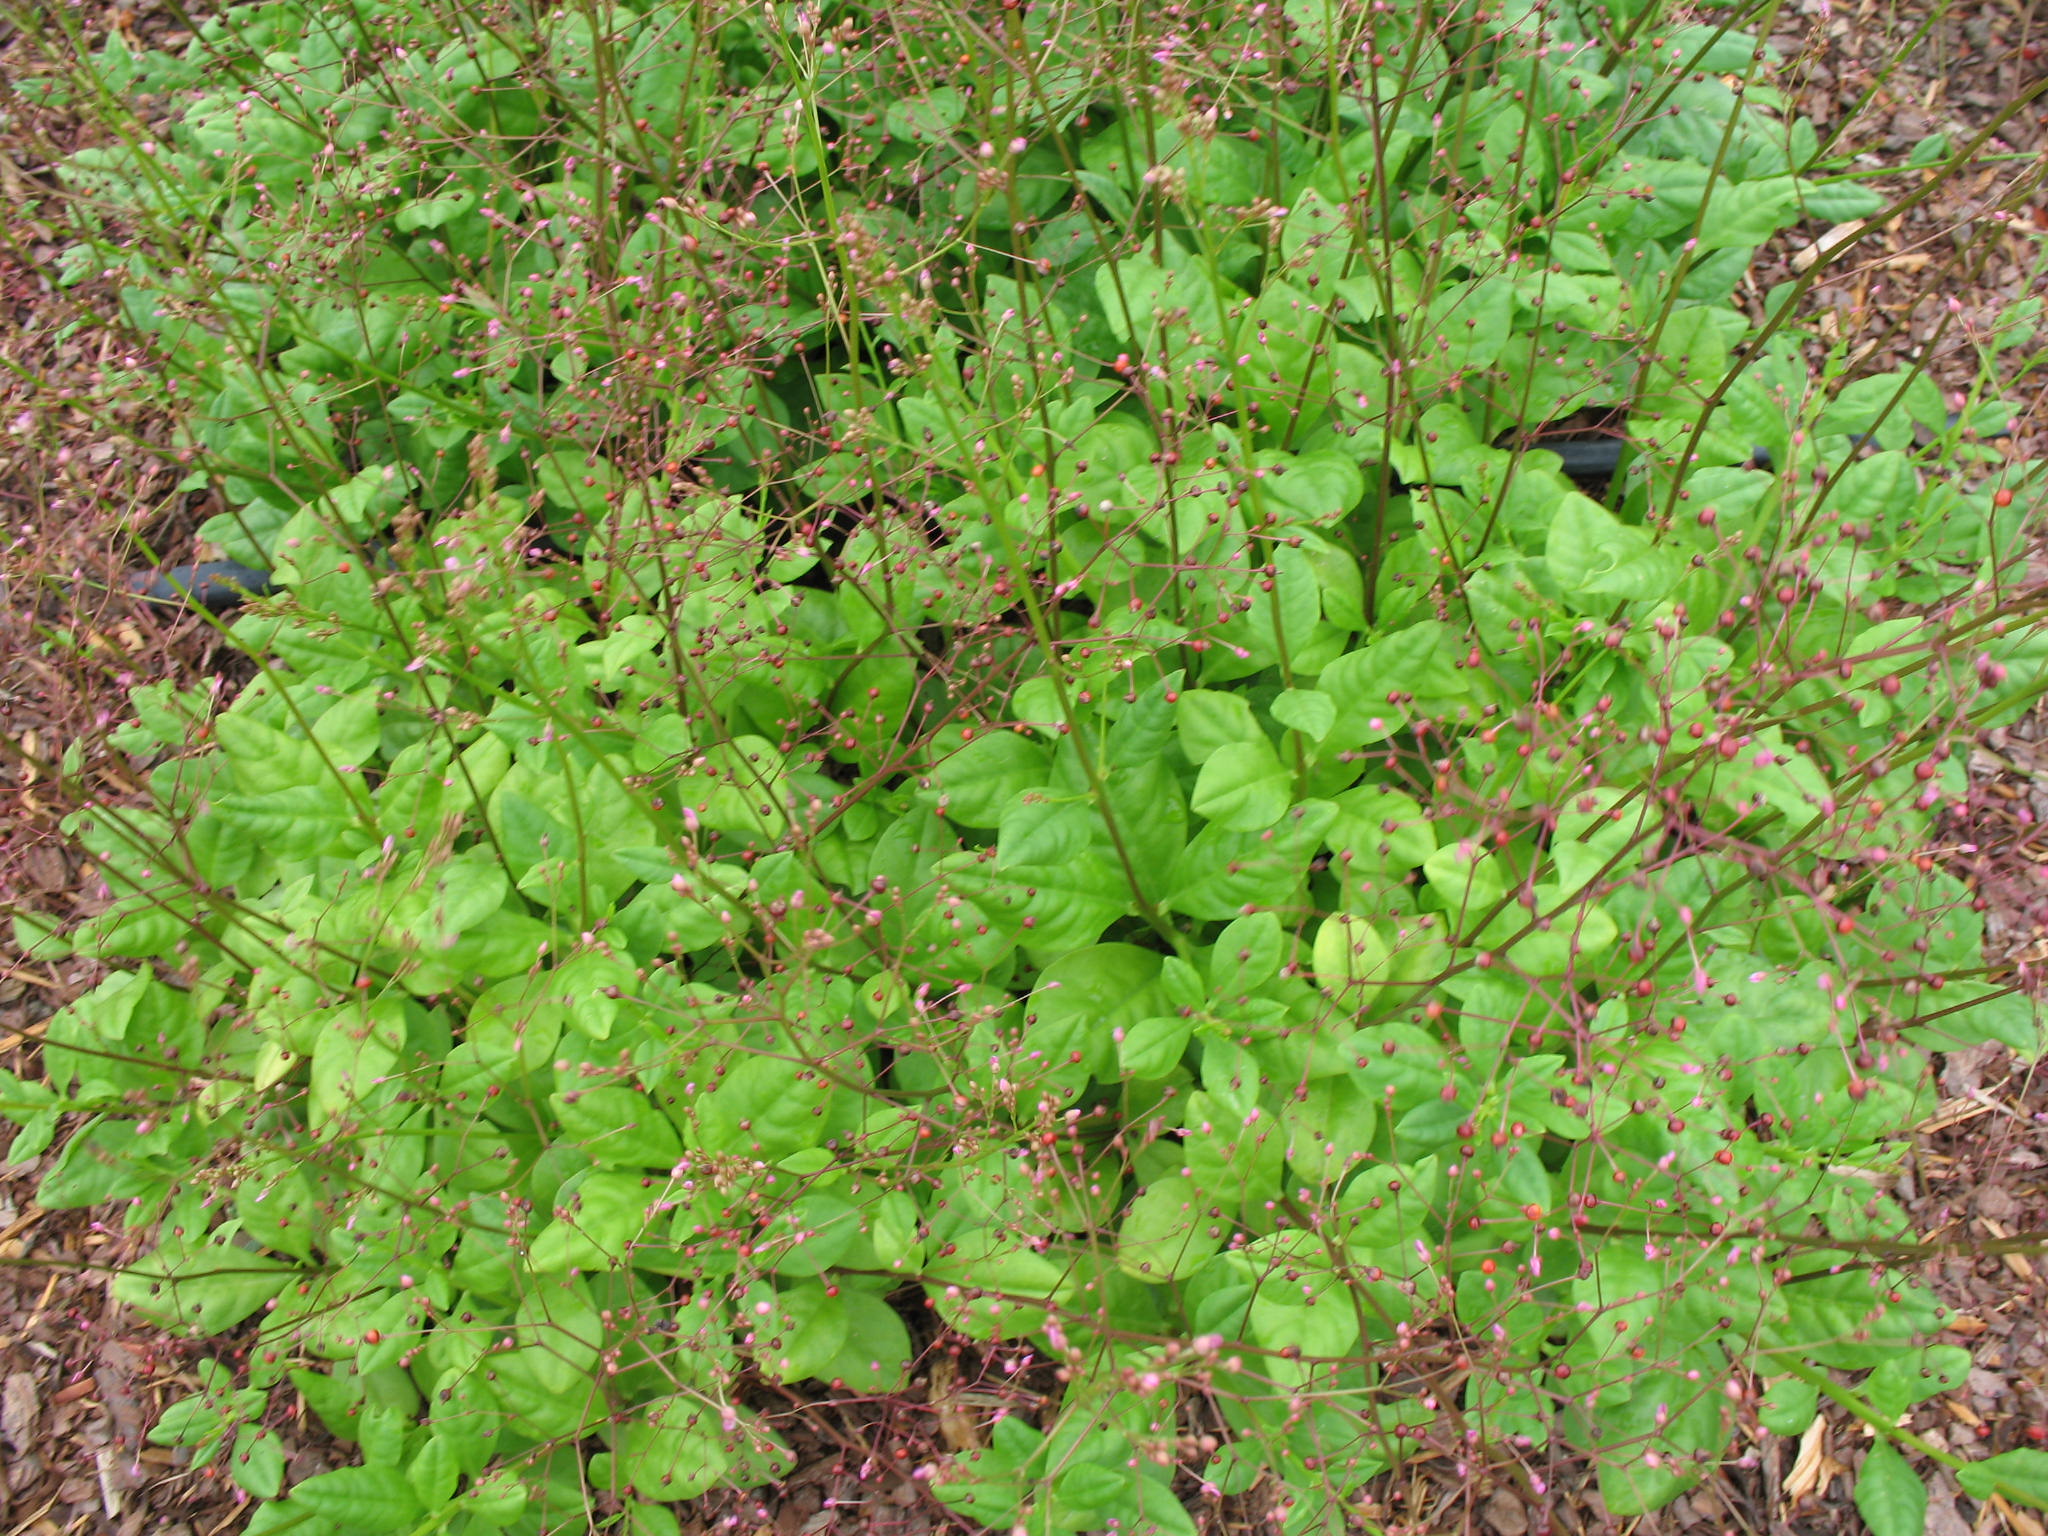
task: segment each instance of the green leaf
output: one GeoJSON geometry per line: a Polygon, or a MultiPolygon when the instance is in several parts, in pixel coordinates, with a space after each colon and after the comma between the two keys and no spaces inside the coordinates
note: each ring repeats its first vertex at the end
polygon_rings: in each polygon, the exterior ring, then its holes
{"type": "Polygon", "coordinates": [[[1813,1383],[1795,1375],[1786,1375],[1771,1383],[1759,1401],[1759,1420],[1765,1428],[1776,1434],[1791,1437],[1803,1434],[1813,1421],[1818,1406],[1818,1389],[1813,1383]]]}
{"type": "Polygon", "coordinates": [[[393,226],[401,232],[409,232],[421,229],[436,229],[473,211],[479,204],[480,198],[474,191],[466,189],[458,192],[412,199],[397,209],[392,216],[393,226]]]}
{"type": "Polygon", "coordinates": [[[360,1376],[337,1377],[320,1371],[293,1369],[288,1377],[328,1431],[341,1440],[352,1442],[356,1439],[365,1388],[360,1376]]]}
{"type": "Polygon", "coordinates": [[[1183,752],[1197,766],[1205,765],[1212,754],[1226,746],[1265,742],[1255,721],[1249,702],[1240,694],[1201,689],[1183,691],[1174,707],[1177,736],[1183,752]]]}
{"type": "Polygon", "coordinates": [[[949,87],[942,87],[921,95],[898,98],[890,103],[884,117],[884,123],[889,133],[897,137],[921,143],[935,143],[943,141],[965,113],[965,102],[960,92],[949,87]]]}
{"type": "Polygon", "coordinates": [[[296,1482],[288,1502],[332,1522],[345,1531],[360,1531],[369,1536],[388,1536],[408,1530],[426,1514],[403,1474],[393,1467],[345,1468],[296,1482]]]}
{"type": "Polygon", "coordinates": [[[692,1103],[700,1141],[706,1149],[774,1161],[820,1143],[826,1134],[824,1107],[833,1090],[821,1073],[802,1073],[795,1062],[765,1055],[751,1055],[734,1066],[715,1090],[698,1094],[692,1103]]]}
{"type": "Polygon", "coordinates": [[[444,1439],[434,1436],[426,1438],[406,1470],[406,1479],[422,1506],[429,1511],[439,1510],[453,1498],[461,1475],[461,1467],[457,1453],[444,1439]]]}
{"type": "Polygon", "coordinates": [[[1059,1294],[1067,1277],[1064,1267],[1032,1249],[1020,1233],[979,1228],[961,1232],[950,1245],[952,1251],[930,1259],[924,1274],[927,1293],[940,1315],[966,1335],[983,1340],[1022,1338],[1042,1328],[1048,1314],[1040,1302],[1059,1294]]]}
{"type": "Polygon", "coordinates": [[[1360,1335],[1359,1311],[1346,1291],[1345,1280],[1313,1246],[1262,1239],[1250,1249],[1279,1272],[1267,1274],[1254,1292],[1246,1315],[1258,1340],[1274,1348],[1298,1347],[1307,1356],[1338,1358],[1352,1351],[1360,1335]]]}
{"type": "Polygon", "coordinates": [[[1507,888],[1502,861],[1468,841],[1437,850],[1424,862],[1424,871],[1432,890],[1452,914],[1468,921],[1477,919],[1504,900],[1507,888]]]}
{"type": "Polygon", "coordinates": [[[535,1273],[560,1273],[574,1267],[603,1268],[607,1263],[627,1261],[634,1244],[646,1237],[649,1209],[656,1195],[636,1166],[633,1170],[601,1167],[577,1184],[570,1209],[541,1230],[533,1245],[529,1262],[535,1273]]]}
{"type": "Polygon", "coordinates": [[[264,793],[222,794],[213,801],[214,810],[238,837],[247,839],[284,859],[304,859],[326,851],[355,824],[354,811],[341,784],[332,778],[264,793]]]}
{"type": "Polygon", "coordinates": [[[1185,1176],[1158,1178],[1141,1191],[1125,1214],[1118,1234],[1117,1265],[1124,1273],[1147,1284],[1162,1284],[1188,1278],[1220,1248],[1226,1231],[1221,1212],[1211,1212],[1201,1186],[1185,1176]]]}
{"type": "Polygon", "coordinates": [[[1799,186],[1790,175],[1754,181],[1731,182],[1717,179],[1698,238],[1698,249],[1709,250],[1758,246],[1798,219],[1799,186]]]}
{"type": "Polygon", "coordinates": [[[150,1443],[165,1446],[198,1445],[225,1432],[228,1423],[217,1401],[209,1395],[196,1395],[171,1403],[146,1436],[150,1443]]]}
{"type": "Polygon", "coordinates": [[[1285,954],[1286,940],[1279,918],[1268,911],[1245,916],[1228,924],[1216,939],[1210,953],[1209,966],[1210,985],[1216,997],[1228,1003],[1266,985],[1278,975],[1285,954]]]}
{"type": "Polygon", "coordinates": [[[1926,1487],[1889,1440],[1881,1436],[1874,1440],[1864,1457],[1855,1482],[1854,1501],[1872,1536],[1924,1536],[1928,1498],[1926,1487]]]}
{"type": "Polygon", "coordinates": [[[505,1416],[503,1405],[482,1372],[465,1367],[450,1367],[439,1376],[428,1398],[428,1410],[434,1435],[447,1443],[462,1472],[473,1477],[481,1473],[493,1457],[502,1434],[505,1416]]]}
{"type": "Polygon", "coordinates": [[[1269,708],[1276,721],[1318,742],[1328,735],[1337,718],[1337,704],[1328,694],[1314,689],[1291,689],[1282,693],[1269,708]]]}
{"type": "Polygon", "coordinates": [[[1235,831],[1253,831],[1272,825],[1290,805],[1291,775],[1278,759],[1270,743],[1261,734],[1250,740],[1218,745],[1204,760],[1189,805],[1213,824],[1235,831]]]}
{"type": "Polygon", "coordinates": [[[682,1394],[655,1399],[618,1433],[615,1452],[617,1470],[641,1498],[656,1502],[673,1502],[699,1496],[716,1484],[730,1464],[716,1407],[694,1396],[682,1394]]]}
{"type": "Polygon", "coordinates": [[[316,1128],[353,1122],[365,1110],[388,1099],[393,1091],[391,1076],[399,1062],[406,1035],[404,1004],[400,998],[387,997],[359,1006],[336,1010],[325,1027],[320,1029],[314,1044],[309,1099],[310,1118],[316,1128]]]}
{"type": "Polygon", "coordinates": [[[281,1488],[285,1466],[285,1459],[281,1443],[275,1434],[267,1428],[245,1424],[238,1430],[234,1449],[229,1460],[230,1473],[236,1484],[255,1498],[267,1500],[276,1498],[281,1488]]]}
{"type": "Polygon", "coordinates": [[[1002,809],[997,843],[999,868],[1057,863],[1080,852],[1094,840],[1098,820],[1087,803],[1077,798],[1057,798],[1036,790],[1025,790],[1002,809]]]}
{"type": "MultiPolygon", "coordinates": [[[[1063,1470],[1052,1485],[1062,1503],[1081,1511],[1100,1512],[1121,1504],[1128,1495],[1132,1473],[1089,1462],[1080,1462],[1063,1470]]],[[[1097,1523],[1092,1520],[1088,1522],[1091,1527],[1097,1523]]]]}
{"type": "Polygon", "coordinates": [[[754,1322],[753,1331],[762,1342],[755,1347],[758,1360],[775,1380],[791,1383],[821,1375],[838,1356],[849,1335],[849,1317],[842,1296],[829,1294],[822,1284],[808,1281],[773,1299],[768,1317],[754,1322]]]}
{"type": "Polygon", "coordinates": [[[905,1322],[885,1299],[863,1290],[845,1290],[840,1297],[847,1319],[846,1337],[838,1354],[817,1373],[822,1379],[856,1392],[886,1393],[901,1388],[914,1352],[905,1322]]]}
{"type": "Polygon", "coordinates": [[[673,1126],[646,1095],[621,1087],[603,1086],[554,1094],[550,1099],[565,1136],[605,1167],[670,1168],[681,1157],[682,1147],[673,1126]]]}
{"type": "Polygon", "coordinates": [[[1801,195],[1807,217],[1822,223],[1837,224],[1854,219],[1871,217],[1883,211],[1888,204],[1885,196],[1865,183],[1846,179],[1824,181],[1808,181],[1800,183],[1801,195]]]}
{"type": "Polygon", "coordinates": [[[478,1478],[462,1495],[459,1502],[461,1512],[482,1525],[493,1528],[509,1526],[524,1512],[530,1496],[527,1488],[513,1470],[505,1467],[478,1478]]]}
{"type": "Polygon", "coordinates": [[[1180,1064],[1192,1034],[1193,1020],[1187,1017],[1157,1015],[1139,1021],[1128,1028],[1118,1042],[1118,1061],[1124,1073],[1136,1081],[1154,1080],[1166,1077],[1180,1064]]]}
{"type": "Polygon", "coordinates": [[[1340,913],[1326,919],[1318,930],[1312,953],[1313,970],[1318,983],[1345,1007],[1365,1008],[1371,999],[1365,990],[1385,980],[1390,952],[1374,925],[1362,916],[1340,913]]]}
{"type": "Polygon", "coordinates": [[[2021,1449],[2003,1453],[1958,1469],[1956,1479],[1963,1491],[1978,1500],[1986,1500],[1995,1492],[2034,1508],[2048,1509],[2048,1451],[2021,1449]]]}
{"type": "Polygon", "coordinates": [[[1467,370],[1483,369],[1493,363],[1510,337],[1514,302],[1514,285],[1502,276],[1451,283],[1440,292],[1420,318],[1413,342],[1425,379],[1449,379],[1467,370]]]}
{"type": "Polygon", "coordinates": [[[1334,1185],[1369,1157],[1378,1118],[1373,1100],[1349,1078],[1324,1077],[1298,1091],[1297,1101],[1285,1116],[1289,1137],[1286,1158],[1295,1175],[1313,1185],[1334,1185]]]}
{"type": "Polygon", "coordinates": [[[1308,863],[1336,816],[1336,807],[1328,801],[1313,800],[1299,803],[1269,829],[1240,832],[1213,825],[1204,828],[1183,850],[1171,867],[1166,905],[1194,917],[1227,921],[1259,908],[1280,908],[1294,899],[1306,877],[1308,863]]]}
{"type": "Polygon", "coordinates": [[[1438,702],[1463,697],[1470,689],[1469,679],[1454,665],[1463,649],[1449,625],[1430,619],[1376,639],[1362,649],[1345,654],[1324,670],[1318,684],[1336,703],[1339,718],[1326,737],[1324,746],[1359,746],[1383,739],[1403,727],[1408,698],[1438,702]]]}
{"type": "Polygon", "coordinates": [[[169,1235],[151,1256],[135,1261],[114,1278],[111,1289],[118,1300],[161,1322],[217,1335],[258,1310],[281,1290],[294,1269],[272,1257],[231,1244],[224,1230],[204,1239],[169,1235]]]}
{"type": "Polygon", "coordinates": [[[1191,1176],[1218,1206],[1233,1215],[1242,1209],[1256,1209],[1278,1195],[1285,1150],[1282,1127],[1269,1116],[1251,1121],[1209,1092],[1197,1092],[1187,1097],[1183,1118],[1183,1161],[1191,1176]]]}
{"type": "Polygon", "coordinates": [[[937,763],[928,777],[929,788],[918,797],[951,822],[972,828],[996,828],[1013,797],[1045,784],[1050,763],[1046,750],[1028,737],[1004,730],[983,732],[937,763]]]}
{"type": "Polygon", "coordinates": [[[830,1193],[810,1193],[798,1197],[785,1209],[777,1213],[756,1239],[756,1252],[764,1268],[786,1275],[821,1274],[839,1261],[862,1235],[862,1212],[830,1193]]]}
{"type": "MultiPolygon", "coordinates": [[[[1313,276],[1319,285],[1336,283],[1347,278],[1353,250],[1349,210],[1328,200],[1312,188],[1304,188],[1292,201],[1279,230],[1279,244],[1289,282],[1303,285],[1313,276]]],[[[1354,324],[1371,317],[1370,313],[1346,315],[1354,324]]],[[[1320,0],[1312,7],[1320,13],[1320,0]]],[[[1290,14],[1297,5],[1289,3],[1290,14]]]]}
{"type": "Polygon", "coordinates": [[[1584,611],[1600,605],[1576,602],[1578,594],[1651,601],[1665,596],[1678,581],[1684,566],[1675,550],[1658,547],[1642,529],[1622,524],[1607,510],[1582,493],[1570,492],[1561,499],[1551,525],[1544,555],[1551,572],[1569,600],[1584,611]]]}
{"type": "Polygon", "coordinates": [[[1871,1406],[1888,1421],[1896,1419],[1909,1408],[1929,1398],[1967,1386],[1970,1363],[1969,1351],[1959,1346],[1931,1346],[1919,1351],[1878,1365],[1864,1382],[1863,1391],[1871,1406]]]}

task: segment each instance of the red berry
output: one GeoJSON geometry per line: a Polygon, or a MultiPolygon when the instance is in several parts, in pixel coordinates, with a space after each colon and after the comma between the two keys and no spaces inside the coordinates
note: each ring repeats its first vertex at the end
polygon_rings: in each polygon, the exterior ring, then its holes
{"type": "Polygon", "coordinates": [[[1994,493],[1992,500],[1995,507],[2002,508],[2010,506],[2013,500],[2013,492],[2008,488],[2001,488],[1994,493]]]}

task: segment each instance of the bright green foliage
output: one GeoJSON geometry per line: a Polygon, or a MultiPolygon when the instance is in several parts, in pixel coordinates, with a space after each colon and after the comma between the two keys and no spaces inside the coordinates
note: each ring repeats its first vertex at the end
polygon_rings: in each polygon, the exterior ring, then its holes
{"type": "MultiPolygon", "coordinates": [[[[1663,1505],[1730,1453],[1753,1384],[1770,1429],[1803,1429],[1819,1367],[1893,1418],[1957,1369],[1930,1294],[1881,1256],[1908,1233],[1885,1178],[1930,1101],[1929,1053],[1987,1039],[2037,1050],[2032,1007],[1985,978],[1969,893],[1921,852],[1963,787],[1961,732],[2016,715],[2048,650],[1999,584],[2037,474],[1962,446],[1924,379],[1813,380],[1790,331],[1762,341],[1732,297],[1754,247],[1794,221],[1878,211],[1756,87],[1749,36],[1659,25],[1646,4],[1444,14],[1305,3],[1196,16],[1163,41],[1054,3],[897,23],[859,6],[515,5],[481,31],[421,0],[231,6],[181,58],[96,56],[182,104],[161,142],[86,151],[64,173],[143,232],[73,264],[122,264],[128,323],[155,336],[222,512],[205,536],[276,571],[282,593],[232,621],[256,674],[215,701],[141,691],[121,741],[160,805],[78,819],[115,900],[70,941],[121,966],[48,1027],[45,1084],[3,1085],[35,1148],[63,1109],[90,1112],[42,1184],[46,1206],[120,1203],[158,1238],[116,1294],[162,1323],[214,1334],[255,1319],[246,1386],[217,1367],[157,1435],[229,1458],[266,1531],[536,1533],[585,1516],[597,1489],[628,1531],[674,1529],[660,1505],[778,1478],[791,1457],[747,1383],[890,1394],[941,1325],[1062,1383],[935,1472],[937,1497],[998,1529],[1195,1531],[1175,1467],[1214,1497],[1258,1492],[1292,1532],[1342,1529],[1367,1479],[1412,1454],[1592,1457],[1613,1515],[1663,1505]],[[295,1390],[363,1462],[286,1487],[260,1405],[295,1390]],[[1584,408],[1615,421],[1630,449],[1603,495],[1518,438],[1584,408]]],[[[1917,1482],[1880,1441],[1855,1496],[1879,1536],[1913,1527],[1917,1482]]],[[[2040,1496],[2039,1469],[2004,1457],[1974,1470],[2016,1499],[2040,1496]]]]}

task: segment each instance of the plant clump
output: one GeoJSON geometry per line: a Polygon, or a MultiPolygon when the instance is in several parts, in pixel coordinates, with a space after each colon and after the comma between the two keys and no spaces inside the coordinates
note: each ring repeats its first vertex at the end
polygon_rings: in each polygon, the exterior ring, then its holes
{"type": "MultiPolygon", "coordinates": [[[[78,47],[44,89],[175,104],[64,164],[72,278],[110,271],[157,362],[133,384],[176,412],[217,553],[272,572],[276,591],[224,622],[255,673],[240,689],[140,688],[113,745],[147,773],[155,809],[73,818],[114,900],[78,931],[26,939],[108,962],[106,980],[49,1023],[41,1081],[4,1084],[19,1156],[83,1115],[40,1188],[44,1206],[118,1206],[155,1244],[113,1291],[167,1327],[242,1341],[157,1428],[259,1501],[250,1532],[675,1531],[677,1501],[781,1478],[792,1459],[751,1385],[886,1398],[941,1332],[1050,1385],[1047,1403],[927,1470],[930,1492],[969,1521],[1036,1532],[1196,1528],[1225,1500],[1250,1500],[1289,1533],[1347,1529],[1376,1474],[1430,1451],[1464,1472],[1589,1461],[1610,1513],[1647,1512],[1839,1397],[1883,1431],[1962,1372],[1886,1179],[1930,1102],[1930,1054],[1984,1041],[2039,1051],[2033,1002],[1982,966],[1980,912],[1930,851],[1974,733],[2026,708],[2048,650],[2015,558],[2042,474],[1981,447],[2008,408],[1808,356],[1799,282],[1737,302],[1758,247],[1797,222],[1880,217],[1890,204],[1779,106],[1746,12],[1623,3],[940,6],[270,0],[227,7],[180,56],[78,47]],[[288,1483],[274,1410],[295,1391],[361,1463],[288,1483]],[[1572,419],[1623,445],[1594,477],[1543,445],[1572,419]]],[[[1918,1474],[1882,1437],[1858,1492],[1878,1536],[1909,1530],[1918,1474]]],[[[1965,1489],[2043,1501],[2040,1452],[1965,1465],[1965,1489]]]]}

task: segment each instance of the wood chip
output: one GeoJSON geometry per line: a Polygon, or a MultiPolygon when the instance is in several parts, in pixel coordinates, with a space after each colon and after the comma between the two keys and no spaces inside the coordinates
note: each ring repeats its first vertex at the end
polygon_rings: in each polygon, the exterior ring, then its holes
{"type": "MultiPolygon", "coordinates": [[[[2022,1254],[2008,1251],[2000,1256],[2008,1268],[2023,1282],[2031,1283],[2035,1277],[2035,1272],[2029,1260],[2022,1254]]],[[[2011,1232],[2001,1223],[1989,1217],[1979,1217],[1977,1225],[1994,1239],[2003,1241],[2010,1238],[2011,1232]]]]}
{"type": "Polygon", "coordinates": [[[1498,1536],[1524,1536],[1530,1525],[1526,1508],[1514,1491],[1506,1487],[1495,1487],[1482,1506],[1480,1513],[1487,1526],[1498,1536]]]}
{"type": "Polygon", "coordinates": [[[17,1454],[26,1454],[34,1447],[41,1408],[35,1377],[24,1370],[9,1374],[0,1388],[0,1434],[17,1454]]]}

